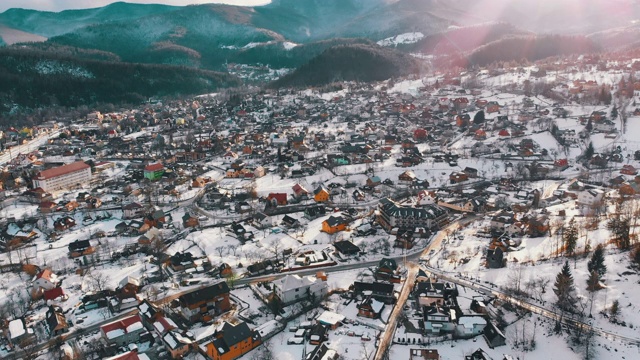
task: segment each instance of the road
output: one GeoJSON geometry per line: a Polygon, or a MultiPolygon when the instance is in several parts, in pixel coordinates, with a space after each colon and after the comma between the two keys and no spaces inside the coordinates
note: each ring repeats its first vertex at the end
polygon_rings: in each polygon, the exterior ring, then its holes
{"type": "Polygon", "coordinates": [[[27,153],[38,149],[38,147],[46,143],[49,139],[54,138],[60,134],[60,130],[55,130],[40,136],[30,141],[26,144],[19,145],[14,147],[10,149],[5,150],[5,153],[0,155],[0,165],[3,165],[7,163],[13,158],[15,158],[18,154],[23,153],[27,153]]]}
{"type": "MultiPolygon", "coordinates": [[[[85,328],[75,328],[71,331],[60,336],[61,343],[67,341],[73,340],[84,334],[89,334],[97,330],[102,326],[108,323],[119,320],[126,317],[138,313],[136,308],[125,313],[93,324],[85,328]]],[[[55,337],[37,344],[34,349],[30,351],[30,353],[39,352],[41,351],[57,345],[57,338],[55,337]]],[[[17,350],[3,357],[3,360],[18,360],[24,358],[24,351],[20,350],[17,350]]]]}
{"type": "Polygon", "coordinates": [[[640,338],[634,338],[614,333],[592,325],[574,317],[568,313],[563,315],[555,311],[545,308],[537,304],[532,303],[527,300],[516,298],[498,289],[492,287],[488,287],[479,283],[456,277],[431,267],[426,267],[421,267],[429,274],[435,275],[439,278],[477,291],[488,295],[492,295],[502,300],[524,309],[540,315],[555,321],[560,321],[564,324],[575,328],[580,327],[584,330],[592,330],[594,334],[601,336],[609,340],[614,340],[631,345],[640,347],[640,338]]]}
{"type": "Polygon", "coordinates": [[[387,348],[391,345],[397,324],[398,318],[401,313],[406,302],[415,284],[416,277],[419,267],[416,263],[412,262],[407,264],[408,268],[407,276],[401,292],[390,316],[388,322],[388,324],[378,346],[378,349],[374,358],[376,360],[383,360],[387,348]]]}

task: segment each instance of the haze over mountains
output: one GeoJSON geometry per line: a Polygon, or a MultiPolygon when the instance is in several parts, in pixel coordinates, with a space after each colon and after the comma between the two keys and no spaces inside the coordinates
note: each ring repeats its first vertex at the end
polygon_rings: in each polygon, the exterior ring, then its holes
{"type": "MultiPolygon", "coordinates": [[[[312,60],[331,47],[342,46],[340,59],[350,45],[358,56],[392,56],[385,60],[388,64],[399,64],[397,51],[426,54],[462,54],[468,59],[478,59],[473,54],[509,37],[529,37],[541,34],[581,35],[579,46],[572,47],[570,52],[591,51],[610,48],[622,48],[634,43],[640,28],[635,23],[640,17],[640,7],[637,0],[543,0],[539,1],[513,0],[275,0],[268,5],[247,7],[213,4],[178,7],[174,6],[115,3],[101,8],[64,11],[57,13],[12,8],[0,14],[0,46],[31,41],[41,42],[19,47],[20,51],[37,51],[38,57],[53,56],[63,52],[68,62],[78,53],[100,53],[103,61],[169,65],[226,72],[225,64],[233,63],[295,69],[307,64],[305,72],[309,73],[311,64],[321,64],[312,60]],[[419,34],[416,38],[405,43],[383,42],[393,48],[382,51],[373,50],[379,40],[392,39],[402,34],[419,34]],[[371,48],[363,52],[362,44],[371,48]]],[[[544,52],[518,54],[523,57],[553,56],[562,52],[544,52]]],[[[327,74],[326,79],[339,79],[338,74],[327,74]]],[[[355,80],[368,79],[372,76],[356,76],[355,80]]],[[[335,60],[337,52],[324,56],[335,60]]],[[[390,71],[390,74],[399,74],[405,71],[390,71]]],[[[488,58],[478,63],[499,59],[488,58]]],[[[338,67],[337,73],[347,73],[338,67]]],[[[305,84],[303,78],[295,83],[305,84]]],[[[369,58],[364,63],[375,63],[369,58]]],[[[5,67],[3,71],[15,71],[5,67]]]]}

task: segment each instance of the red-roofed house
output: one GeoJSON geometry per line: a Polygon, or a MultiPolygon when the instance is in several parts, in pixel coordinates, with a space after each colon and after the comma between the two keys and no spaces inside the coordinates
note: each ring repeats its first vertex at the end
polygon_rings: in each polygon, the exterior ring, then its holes
{"type": "Polygon", "coordinates": [[[45,269],[36,275],[33,285],[34,289],[42,288],[44,290],[50,290],[56,287],[58,280],[57,275],[53,273],[50,269],[45,269]]]}
{"type": "Polygon", "coordinates": [[[70,164],[42,171],[37,174],[33,179],[33,187],[36,188],[40,187],[47,192],[68,188],[83,184],[91,180],[91,167],[87,164],[81,161],[78,161],[70,164]]]}
{"type": "Polygon", "coordinates": [[[44,299],[47,300],[53,300],[57,299],[61,297],[64,298],[65,295],[63,290],[61,287],[57,287],[50,290],[45,291],[44,294],[44,299]]]}
{"type": "Polygon", "coordinates": [[[152,181],[161,178],[164,173],[164,166],[160,163],[153,163],[155,164],[150,164],[145,167],[144,170],[144,177],[152,181]]]}
{"type": "Polygon", "coordinates": [[[145,330],[140,318],[139,315],[133,315],[123,319],[106,324],[100,327],[101,334],[108,344],[115,344],[118,346],[124,346],[139,341],[140,336],[145,330]]]}
{"type": "Polygon", "coordinates": [[[287,194],[285,193],[269,193],[267,200],[268,201],[273,205],[287,205],[287,194]]]}

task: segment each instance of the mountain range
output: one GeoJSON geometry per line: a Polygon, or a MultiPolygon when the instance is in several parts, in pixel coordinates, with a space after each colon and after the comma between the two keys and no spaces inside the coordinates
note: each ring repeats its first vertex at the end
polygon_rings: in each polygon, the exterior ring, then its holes
{"type": "MultiPolygon", "coordinates": [[[[443,55],[456,53],[474,59],[471,54],[507,38],[528,38],[550,34],[583,35],[585,46],[575,47],[575,51],[594,51],[604,48],[619,48],[636,43],[634,38],[640,31],[635,22],[640,15],[638,0],[403,0],[275,0],[266,6],[244,7],[216,4],[181,6],[131,4],[119,2],[101,8],[63,11],[56,13],[12,8],[0,14],[0,44],[35,54],[64,52],[68,62],[77,54],[83,62],[89,55],[95,61],[166,65],[205,70],[226,71],[225,63],[268,65],[273,68],[305,69],[300,73],[312,74],[315,67],[323,67],[316,58],[336,46],[341,50],[323,55],[334,60],[345,57],[345,52],[352,51],[367,64],[405,64],[403,55],[395,52],[443,55]],[[387,57],[383,62],[372,60],[373,55],[387,57]],[[376,42],[391,47],[382,52],[376,42]]],[[[324,67],[326,81],[343,78],[340,74],[350,73],[357,81],[372,78],[371,74],[350,71],[334,61],[336,74],[324,67]]],[[[304,77],[298,77],[295,83],[304,84],[304,77]]],[[[540,52],[552,56],[561,52],[540,52]]],[[[397,75],[405,71],[389,71],[397,75]]]]}

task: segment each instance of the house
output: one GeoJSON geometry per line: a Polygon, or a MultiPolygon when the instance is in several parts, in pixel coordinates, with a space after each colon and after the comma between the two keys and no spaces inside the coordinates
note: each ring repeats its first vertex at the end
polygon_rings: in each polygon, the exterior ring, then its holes
{"type": "Polygon", "coordinates": [[[160,179],[164,173],[164,166],[160,163],[155,163],[145,166],[143,173],[145,178],[150,180],[152,181],[160,179]]]}
{"type": "Polygon", "coordinates": [[[170,255],[169,261],[169,265],[173,271],[177,272],[179,271],[183,271],[187,269],[195,267],[193,255],[189,252],[177,252],[171,256],[170,255]]]}
{"type": "Polygon", "coordinates": [[[463,315],[458,318],[458,325],[456,331],[459,337],[464,338],[470,338],[482,334],[487,324],[487,320],[484,316],[472,315],[463,315]]]}
{"type": "Polygon", "coordinates": [[[225,321],[222,326],[218,327],[212,336],[212,340],[201,345],[205,350],[206,355],[212,360],[233,360],[247,353],[262,343],[260,335],[257,331],[250,329],[247,323],[241,321],[235,325],[225,321]]]}
{"type": "Polygon", "coordinates": [[[377,300],[371,296],[367,296],[357,305],[358,311],[358,316],[362,316],[364,317],[376,319],[380,317],[385,305],[384,303],[377,300]]]}
{"type": "Polygon", "coordinates": [[[438,352],[438,350],[432,349],[410,349],[409,358],[409,360],[441,360],[441,358],[438,352]]]}
{"type": "Polygon", "coordinates": [[[172,359],[181,359],[191,350],[192,346],[195,346],[195,340],[189,332],[174,329],[165,332],[162,336],[162,341],[165,347],[169,352],[172,359]]]}
{"type": "Polygon", "coordinates": [[[326,211],[325,207],[321,205],[318,205],[314,206],[306,207],[304,211],[304,217],[309,220],[312,220],[321,216],[325,215],[326,211]]]}
{"type": "Polygon", "coordinates": [[[354,295],[359,296],[373,296],[373,298],[386,304],[393,304],[396,300],[394,292],[394,286],[393,284],[378,282],[365,282],[355,281],[353,287],[354,295]]]}
{"type": "Polygon", "coordinates": [[[75,220],[71,217],[67,216],[62,216],[64,217],[59,218],[54,221],[54,229],[59,232],[66,230],[76,225],[76,224],[75,220]]]}
{"type": "Polygon", "coordinates": [[[303,277],[296,275],[288,275],[273,282],[274,290],[275,294],[285,307],[286,306],[306,299],[313,303],[325,298],[328,292],[328,286],[326,282],[320,279],[309,276],[303,277]]]}
{"type": "Polygon", "coordinates": [[[35,338],[34,334],[33,329],[26,326],[26,321],[22,318],[18,318],[20,319],[15,319],[8,322],[8,332],[6,332],[9,342],[15,346],[19,346],[23,342],[31,338],[35,338]]]}
{"type": "Polygon", "coordinates": [[[324,342],[315,347],[307,356],[305,360],[337,360],[339,357],[338,353],[333,349],[329,349],[324,342]]]}
{"type": "Polygon", "coordinates": [[[469,176],[464,172],[453,172],[449,175],[449,179],[451,184],[456,184],[465,181],[469,179],[469,176]]]}
{"type": "Polygon", "coordinates": [[[44,201],[40,203],[39,208],[40,212],[44,214],[49,213],[51,213],[55,211],[57,207],[57,204],[53,202],[49,201],[44,201]]]}
{"type": "Polygon", "coordinates": [[[357,255],[361,250],[360,248],[351,242],[346,240],[342,241],[339,241],[332,244],[336,250],[337,251],[341,254],[346,256],[350,256],[357,255]]]}
{"type": "Polygon", "coordinates": [[[287,214],[287,215],[284,216],[281,222],[283,225],[289,228],[296,228],[300,226],[300,224],[299,220],[292,217],[287,214]]]}
{"type": "Polygon", "coordinates": [[[447,282],[437,282],[427,278],[427,281],[416,283],[413,290],[413,293],[417,301],[420,306],[443,306],[450,299],[457,296],[458,292],[455,285],[447,282]]]}
{"type": "Polygon", "coordinates": [[[501,268],[506,266],[506,260],[504,257],[504,251],[501,247],[497,247],[491,248],[491,247],[487,249],[486,256],[486,267],[494,269],[501,268]]]}
{"type": "Polygon", "coordinates": [[[324,341],[328,340],[327,326],[317,323],[308,330],[308,336],[310,345],[321,345],[324,341]]]}
{"type": "Polygon", "coordinates": [[[474,168],[468,167],[464,167],[466,168],[462,171],[467,175],[468,178],[477,178],[478,176],[478,170],[474,168]]]}
{"type": "Polygon", "coordinates": [[[49,333],[51,337],[57,336],[68,331],[69,326],[65,317],[63,310],[58,306],[50,305],[45,315],[45,319],[49,333]]]}
{"type": "Polygon", "coordinates": [[[455,309],[449,306],[434,305],[430,306],[422,306],[423,320],[423,328],[426,334],[440,335],[455,332],[457,316],[455,309]]]}
{"type": "Polygon", "coordinates": [[[108,344],[113,344],[119,346],[125,346],[139,341],[141,335],[145,330],[139,315],[134,315],[100,326],[100,332],[102,337],[106,342],[108,344]]]}
{"type": "Polygon", "coordinates": [[[484,350],[480,349],[479,349],[470,354],[471,355],[466,355],[464,359],[467,360],[493,360],[484,350]]]}
{"type": "Polygon", "coordinates": [[[317,323],[328,327],[332,330],[334,330],[342,324],[346,317],[344,315],[329,311],[324,310],[316,319],[317,323]]]}
{"type": "Polygon", "coordinates": [[[413,172],[413,171],[408,170],[401,173],[398,177],[399,183],[402,184],[407,185],[411,185],[417,180],[416,176],[413,172]]]}
{"type": "Polygon", "coordinates": [[[273,206],[282,205],[287,205],[287,194],[285,193],[269,193],[266,200],[273,206]]]}
{"type": "Polygon", "coordinates": [[[604,191],[597,189],[591,189],[578,193],[577,204],[588,207],[596,207],[601,205],[604,198],[604,191]]]}
{"type": "Polygon", "coordinates": [[[256,228],[263,229],[269,228],[273,227],[274,223],[274,219],[270,216],[263,213],[263,212],[259,212],[255,214],[253,219],[253,223],[256,228]]]}
{"type": "Polygon", "coordinates": [[[73,258],[82,256],[89,255],[95,252],[95,248],[91,244],[89,240],[76,240],[68,245],[69,256],[73,258]]]}
{"type": "Polygon", "coordinates": [[[184,229],[185,228],[191,228],[198,227],[199,225],[199,221],[198,217],[192,215],[187,212],[185,212],[185,213],[182,217],[182,221],[184,229]]]}
{"type": "Polygon", "coordinates": [[[620,172],[622,174],[629,175],[634,176],[632,175],[637,175],[638,172],[636,168],[631,165],[626,164],[628,165],[623,165],[623,166],[620,172]]]}
{"type": "Polygon", "coordinates": [[[413,248],[415,244],[416,240],[416,238],[414,237],[412,232],[408,231],[398,231],[398,232],[394,241],[394,247],[408,250],[413,248]]]}
{"type": "Polygon", "coordinates": [[[139,291],[142,287],[140,279],[132,276],[125,276],[119,283],[116,292],[119,298],[134,298],[139,291]]]}
{"type": "Polygon", "coordinates": [[[145,208],[140,204],[136,202],[133,202],[123,206],[122,205],[123,215],[125,219],[130,219],[134,218],[141,217],[143,216],[145,212],[145,208]]]}
{"type": "Polygon", "coordinates": [[[68,297],[67,294],[66,296],[62,287],[57,287],[52,289],[44,291],[44,300],[46,301],[51,300],[55,300],[61,298],[65,301],[68,297]]]}
{"type": "Polygon", "coordinates": [[[292,189],[294,193],[294,197],[299,200],[306,199],[309,193],[301,184],[295,184],[292,189]]]}
{"type": "Polygon", "coordinates": [[[342,231],[346,230],[346,227],[349,222],[345,217],[341,216],[333,216],[332,214],[329,218],[322,222],[322,231],[331,235],[336,233],[342,231]]]}
{"type": "Polygon", "coordinates": [[[229,298],[229,288],[225,280],[192,292],[181,295],[178,299],[178,303],[180,307],[179,313],[188,321],[194,322],[204,317],[217,315],[225,312],[231,310],[231,304],[229,298]]]}
{"type": "Polygon", "coordinates": [[[317,203],[328,202],[330,198],[330,194],[328,190],[323,186],[319,186],[318,188],[314,190],[314,199],[317,203]]]}
{"type": "Polygon", "coordinates": [[[381,180],[379,176],[371,176],[373,177],[369,177],[366,181],[366,185],[371,187],[375,187],[381,184],[381,180]]]}
{"type": "Polygon", "coordinates": [[[492,349],[496,347],[503,346],[506,344],[506,338],[504,334],[500,331],[494,323],[490,321],[484,329],[483,336],[489,347],[492,349]]]}
{"type": "Polygon", "coordinates": [[[33,284],[33,288],[37,290],[41,288],[43,292],[55,288],[58,284],[58,279],[57,275],[53,273],[50,269],[47,268],[38,273],[35,277],[33,284]]]}

